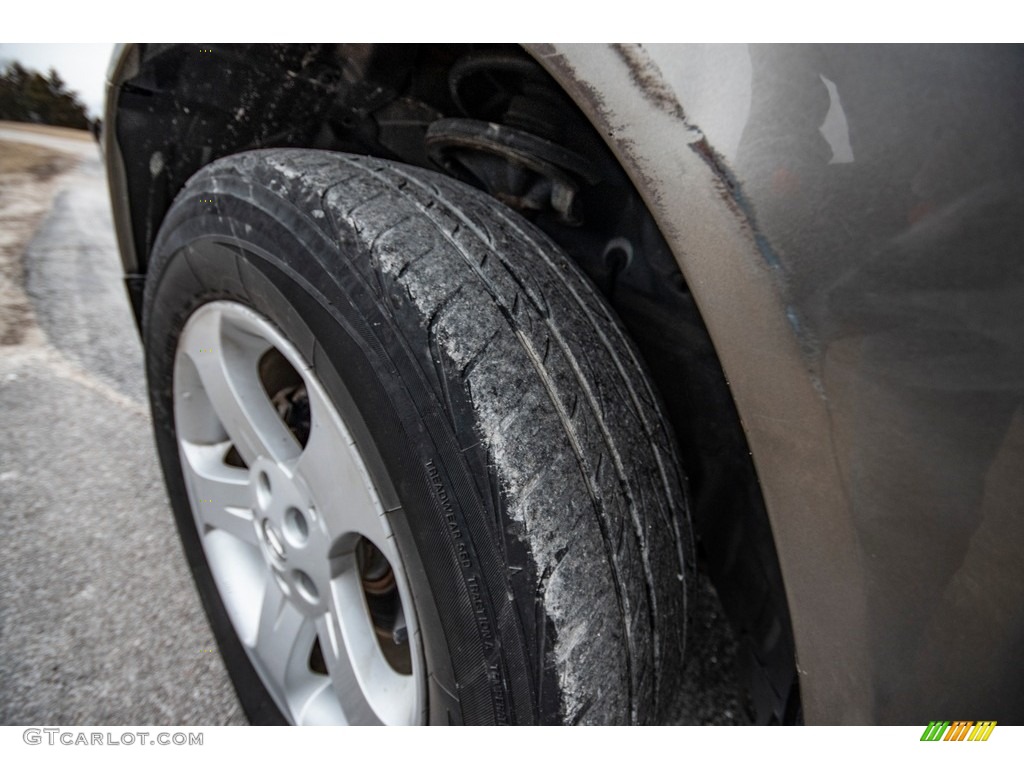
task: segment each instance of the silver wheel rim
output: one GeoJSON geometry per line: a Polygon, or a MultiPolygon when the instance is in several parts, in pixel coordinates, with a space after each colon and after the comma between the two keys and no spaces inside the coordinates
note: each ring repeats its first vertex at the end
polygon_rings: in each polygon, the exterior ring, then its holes
{"type": "Polygon", "coordinates": [[[253,666],[281,712],[294,724],[409,724],[422,722],[424,691],[421,640],[409,592],[407,577],[379,496],[347,426],[302,355],[267,319],[237,302],[217,301],[202,305],[186,322],[176,351],[174,373],[174,414],[180,458],[194,519],[216,586],[235,630],[253,666]],[[268,375],[291,376],[292,385],[275,394],[267,390],[268,375]],[[286,416],[304,402],[308,404],[308,424],[291,425],[286,416]]]}

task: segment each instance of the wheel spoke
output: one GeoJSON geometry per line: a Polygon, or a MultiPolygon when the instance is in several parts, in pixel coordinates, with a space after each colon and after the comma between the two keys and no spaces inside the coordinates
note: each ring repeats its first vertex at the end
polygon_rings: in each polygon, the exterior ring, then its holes
{"type": "Polygon", "coordinates": [[[272,576],[268,574],[257,629],[252,648],[269,679],[283,686],[282,695],[288,690],[290,682],[308,673],[308,661],[315,637],[316,631],[313,621],[304,615],[283,593],[272,576]]]}
{"type": "Polygon", "coordinates": [[[346,722],[337,697],[330,679],[318,675],[320,683],[310,689],[312,692],[303,704],[295,717],[296,725],[331,725],[338,724],[339,720],[346,722]]]}
{"type": "Polygon", "coordinates": [[[311,426],[309,439],[295,466],[295,473],[301,476],[321,505],[320,512],[335,532],[345,530],[360,533],[382,548],[386,546],[380,534],[384,527],[380,519],[384,512],[369,485],[371,481],[360,462],[348,435],[316,388],[309,387],[311,426]]]}
{"type": "Polygon", "coordinates": [[[222,459],[230,444],[201,445],[182,441],[182,450],[187,481],[192,492],[197,514],[205,525],[224,531],[247,543],[255,546],[258,542],[253,520],[252,493],[248,471],[226,465],[222,459]]]}
{"type": "Polygon", "coordinates": [[[368,700],[361,681],[354,667],[351,653],[352,649],[363,656],[369,649],[358,643],[355,648],[351,648],[344,638],[336,613],[332,610],[318,617],[316,625],[322,653],[330,677],[333,693],[340,703],[349,724],[382,724],[381,720],[368,700]]]}
{"type": "Polygon", "coordinates": [[[183,349],[194,363],[203,387],[217,417],[245,462],[250,465],[261,456],[278,461],[290,460],[299,453],[298,443],[281,419],[266,394],[259,379],[258,364],[261,355],[271,346],[268,341],[241,328],[224,322],[220,312],[210,311],[196,315],[193,338],[209,339],[210,346],[183,349]]]}

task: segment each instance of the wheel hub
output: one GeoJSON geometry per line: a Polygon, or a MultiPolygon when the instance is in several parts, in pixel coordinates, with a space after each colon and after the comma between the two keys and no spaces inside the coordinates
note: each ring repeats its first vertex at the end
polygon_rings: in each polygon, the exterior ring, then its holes
{"type": "Polygon", "coordinates": [[[304,612],[325,609],[320,596],[329,594],[331,539],[322,519],[316,512],[311,495],[301,478],[284,465],[261,457],[250,469],[250,484],[255,490],[253,505],[263,558],[285,596],[304,612]]]}

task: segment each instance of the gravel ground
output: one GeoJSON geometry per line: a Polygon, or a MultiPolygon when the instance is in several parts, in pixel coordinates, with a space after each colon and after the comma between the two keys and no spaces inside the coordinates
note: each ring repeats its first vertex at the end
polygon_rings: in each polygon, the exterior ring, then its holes
{"type": "MultiPolygon", "coordinates": [[[[209,725],[246,723],[217,653],[179,547],[153,447],[143,378],[142,353],[122,284],[103,172],[94,142],[22,131],[4,123],[0,128],[0,157],[12,151],[12,139],[55,152],[51,173],[0,173],[0,513],[7,547],[0,568],[0,724],[97,725],[209,725]]],[[[736,686],[735,645],[712,587],[703,579],[695,618],[700,642],[690,644],[684,724],[743,722],[736,686]]]]}

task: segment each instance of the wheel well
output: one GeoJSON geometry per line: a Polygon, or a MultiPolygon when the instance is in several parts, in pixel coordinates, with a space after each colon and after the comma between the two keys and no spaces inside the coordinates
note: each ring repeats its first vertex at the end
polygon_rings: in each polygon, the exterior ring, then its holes
{"type": "Polygon", "coordinates": [[[138,46],[138,70],[119,86],[115,130],[125,171],[131,239],[139,266],[129,285],[141,285],[151,247],[169,205],[191,175],[218,157],[263,147],[305,147],[379,156],[442,171],[482,188],[534,221],[583,268],[618,314],[646,362],[678,440],[691,487],[693,521],[704,566],[716,588],[740,644],[740,658],[754,722],[794,722],[800,712],[793,635],[779,566],[758,481],[736,409],[714,347],[673,255],[643,201],[598,132],[560,87],[520,47],[505,45],[146,45],[138,46]]]}

